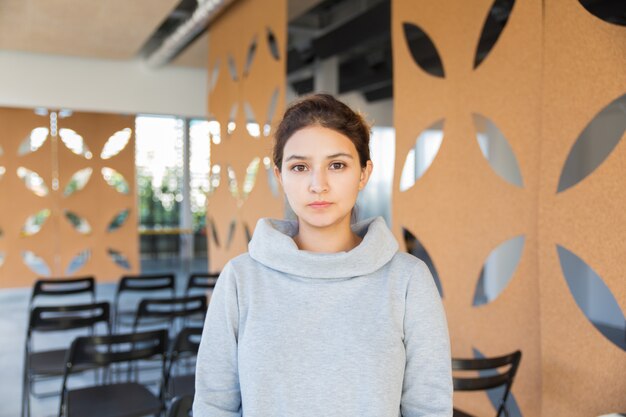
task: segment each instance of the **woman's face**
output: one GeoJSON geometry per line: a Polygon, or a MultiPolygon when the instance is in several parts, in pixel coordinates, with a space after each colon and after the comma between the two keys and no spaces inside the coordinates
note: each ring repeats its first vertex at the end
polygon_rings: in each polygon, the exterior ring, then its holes
{"type": "Polygon", "coordinates": [[[344,135],[334,130],[319,126],[310,126],[297,131],[288,139],[283,150],[282,171],[275,167],[275,173],[282,186],[291,207],[300,221],[312,227],[321,228],[335,226],[345,222],[349,224],[351,211],[356,202],[358,192],[367,184],[372,168],[371,160],[365,168],[361,168],[358,153],[352,141],[344,135]]]}

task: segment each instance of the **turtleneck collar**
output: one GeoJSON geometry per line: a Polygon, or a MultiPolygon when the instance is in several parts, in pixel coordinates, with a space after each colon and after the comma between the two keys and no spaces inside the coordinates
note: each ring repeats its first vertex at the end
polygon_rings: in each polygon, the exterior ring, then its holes
{"type": "Polygon", "coordinates": [[[360,222],[352,226],[353,232],[363,238],[360,244],[348,252],[326,253],[316,253],[299,249],[293,239],[298,231],[298,221],[280,220],[265,218],[259,220],[249,246],[249,253],[252,259],[272,269],[288,274],[310,278],[325,279],[350,278],[369,274],[375,272],[391,260],[398,250],[398,244],[382,217],[378,217],[360,222]]]}

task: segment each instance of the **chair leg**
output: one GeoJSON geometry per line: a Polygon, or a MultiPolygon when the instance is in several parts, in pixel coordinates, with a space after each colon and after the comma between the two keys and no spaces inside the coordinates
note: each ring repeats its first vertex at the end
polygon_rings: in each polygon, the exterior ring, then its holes
{"type": "Polygon", "coordinates": [[[22,396],[21,417],[30,417],[30,384],[29,365],[28,356],[29,352],[26,350],[25,354],[23,374],[22,392],[22,396]]]}

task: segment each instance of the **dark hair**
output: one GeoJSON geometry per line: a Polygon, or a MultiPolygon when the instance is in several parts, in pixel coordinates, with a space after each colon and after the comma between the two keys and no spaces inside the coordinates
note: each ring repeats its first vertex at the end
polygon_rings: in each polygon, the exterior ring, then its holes
{"type": "Polygon", "coordinates": [[[345,104],[329,94],[314,94],[305,97],[291,104],[287,109],[276,131],[273,152],[273,162],[281,171],[284,147],[289,138],[298,130],[311,126],[320,126],[334,130],[348,137],[353,143],[358,153],[361,167],[365,167],[370,158],[369,146],[370,128],[361,115],[355,112],[345,104]]]}

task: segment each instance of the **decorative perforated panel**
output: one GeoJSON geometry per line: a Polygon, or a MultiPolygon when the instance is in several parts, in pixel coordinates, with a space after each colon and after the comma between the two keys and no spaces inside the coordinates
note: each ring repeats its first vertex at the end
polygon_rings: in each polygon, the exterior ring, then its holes
{"type": "Polygon", "coordinates": [[[0,287],[29,286],[37,276],[65,276],[94,274],[98,279],[109,280],[117,279],[121,273],[138,271],[138,242],[135,211],[136,205],[134,194],[134,117],[128,116],[60,111],[44,111],[37,115],[31,110],[2,108],[0,112],[0,124],[3,128],[1,164],[5,172],[0,182],[0,220],[1,238],[0,287]],[[119,211],[129,210],[122,223],[119,219],[119,211]],[[116,257],[110,256],[110,248],[120,255],[116,257]],[[110,230],[110,222],[115,222],[117,226],[110,230]],[[120,267],[122,258],[128,268],[120,267]]]}
{"type": "Polygon", "coordinates": [[[246,246],[258,219],[262,217],[280,217],[282,212],[282,199],[271,192],[263,160],[271,155],[272,135],[284,107],[286,20],[286,0],[259,1],[241,0],[236,2],[210,27],[209,46],[209,118],[218,121],[220,128],[220,135],[212,135],[211,165],[219,166],[219,184],[212,192],[208,201],[207,218],[209,241],[209,267],[211,271],[219,271],[228,260],[246,250],[246,246]]]}
{"type": "MultiPolygon", "coordinates": [[[[396,234],[404,228],[427,250],[441,282],[455,357],[492,356],[521,348],[524,354],[508,407],[509,415],[590,416],[626,410],[626,325],[623,320],[626,309],[626,213],[626,176],[626,29],[622,15],[615,14],[617,2],[587,2],[572,0],[492,0],[439,2],[395,0],[393,11],[394,89],[397,144],[393,205],[396,234]],[[431,148],[425,170],[402,170],[421,148],[415,141],[443,119],[443,138],[440,146],[431,148]]],[[[478,415],[494,414],[493,396],[455,393],[455,406],[478,415]]]]}

